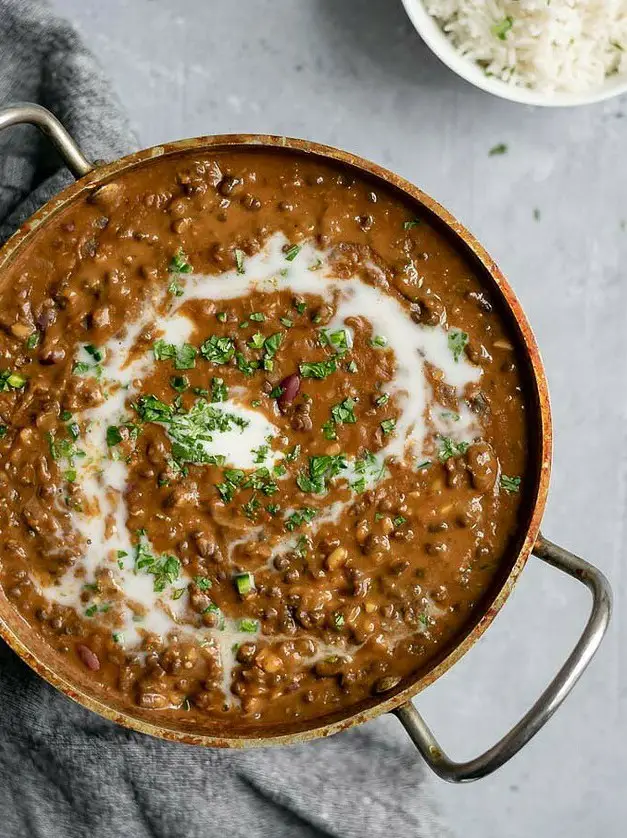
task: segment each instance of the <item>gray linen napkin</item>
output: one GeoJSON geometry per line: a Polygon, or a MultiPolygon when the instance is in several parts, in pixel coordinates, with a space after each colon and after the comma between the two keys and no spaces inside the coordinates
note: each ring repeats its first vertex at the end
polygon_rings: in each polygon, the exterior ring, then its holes
{"type": "MultiPolygon", "coordinates": [[[[389,733],[392,720],[374,722],[361,729],[305,745],[236,753],[169,743],[124,730],[71,702],[35,675],[0,640],[0,837],[5,838],[108,838],[115,836],[171,838],[222,835],[226,838],[278,838],[298,836],[441,838],[449,834],[436,812],[425,787],[423,766],[412,746],[395,744],[389,733]]],[[[72,27],[39,0],[0,0],[0,106],[19,101],[38,102],[55,112],[90,159],[112,159],[133,149],[135,142],[123,112],[104,75],[72,27]]],[[[51,146],[30,127],[16,127],[0,133],[0,244],[26,217],[70,180],[51,146]]]]}

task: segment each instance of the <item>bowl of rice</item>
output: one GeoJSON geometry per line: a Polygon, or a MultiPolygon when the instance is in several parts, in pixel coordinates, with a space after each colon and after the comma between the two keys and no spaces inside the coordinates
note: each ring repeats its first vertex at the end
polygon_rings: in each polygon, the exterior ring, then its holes
{"type": "Polygon", "coordinates": [[[443,63],[467,81],[488,92],[515,102],[540,106],[572,106],[594,103],[627,92],[627,0],[401,0],[414,26],[424,41],[443,63]]]}

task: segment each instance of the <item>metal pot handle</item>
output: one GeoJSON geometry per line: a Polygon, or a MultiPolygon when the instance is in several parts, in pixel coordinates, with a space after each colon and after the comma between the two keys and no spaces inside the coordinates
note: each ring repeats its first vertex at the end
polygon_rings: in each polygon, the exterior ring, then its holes
{"type": "Polygon", "coordinates": [[[607,628],[611,612],[612,596],[609,584],[605,576],[597,569],[584,560],[540,536],[531,552],[553,566],[585,584],[592,594],[592,606],[591,613],[580,639],[565,663],[537,701],[516,725],[495,745],[478,757],[463,763],[454,762],[444,753],[427,724],[411,702],[402,705],[394,711],[423,757],[434,772],[443,779],[454,783],[469,782],[486,776],[507,762],[532,738],[549,719],[568,695],[596,652],[607,628]]]}
{"type": "Polygon", "coordinates": [[[23,123],[28,123],[34,125],[51,140],[67,166],[76,179],[81,178],[95,167],[86,159],[75,142],[60,122],[50,111],[39,105],[28,103],[20,103],[0,110],[0,131],[10,126],[23,123]]]}

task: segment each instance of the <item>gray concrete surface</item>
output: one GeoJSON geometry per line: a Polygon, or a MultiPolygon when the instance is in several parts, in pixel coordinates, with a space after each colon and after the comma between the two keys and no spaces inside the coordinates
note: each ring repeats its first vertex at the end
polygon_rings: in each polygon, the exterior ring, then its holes
{"type": "MultiPolygon", "coordinates": [[[[349,149],[399,172],[437,198],[470,227],[498,260],[522,300],[542,348],[551,386],[555,426],[554,474],[544,529],[548,536],[598,563],[612,579],[617,600],[614,622],[604,648],[565,706],[515,760],[485,781],[459,788],[437,782],[436,791],[456,833],[467,838],[611,838],[626,835],[627,795],[622,791],[627,770],[624,593],[621,574],[627,512],[627,357],[624,325],[627,302],[627,99],[575,110],[547,111],[509,104],[476,91],[446,70],[424,47],[395,0],[54,0],[58,8],[74,19],[112,77],[144,145],[196,134],[248,131],[303,136],[349,149]],[[488,149],[504,141],[509,153],[489,158],[488,149]]],[[[532,560],[509,602],[480,644],[444,678],[421,696],[417,702],[452,754],[466,758],[493,742],[526,709],[566,655],[585,619],[588,598],[577,584],[532,560]]]]}

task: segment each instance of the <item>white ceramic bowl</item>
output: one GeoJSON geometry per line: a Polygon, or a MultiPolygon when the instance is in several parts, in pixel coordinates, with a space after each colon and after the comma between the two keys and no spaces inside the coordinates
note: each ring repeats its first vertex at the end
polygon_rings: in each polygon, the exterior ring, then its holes
{"type": "Polygon", "coordinates": [[[428,14],[422,0],[401,0],[413,25],[425,43],[441,61],[462,78],[483,90],[500,97],[515,102],[530,105],[548,107],[564,107],[590,104],[608,99],[627,92],[627,77],[623,76],[609,78],[602,86],[580,94],[560,93],[549,94],[522,87],[515,86],[485,74],[475,62],[461,55],[446,36],[435,19],[428,14]]]}

